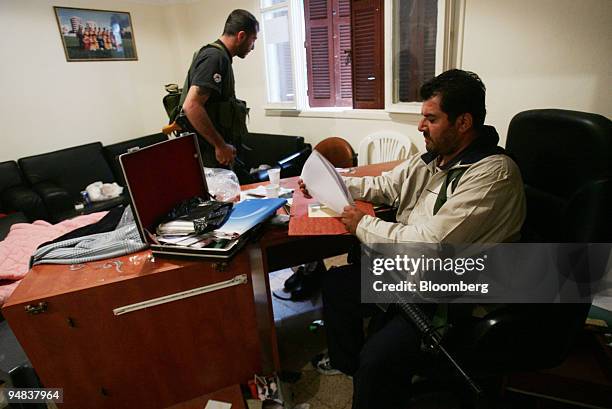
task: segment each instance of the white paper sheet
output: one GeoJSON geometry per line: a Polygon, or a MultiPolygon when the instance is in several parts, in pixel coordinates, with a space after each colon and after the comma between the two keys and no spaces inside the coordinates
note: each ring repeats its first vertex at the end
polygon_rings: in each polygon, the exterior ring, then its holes
{"type": "Polygon", "coordinates": [[[308,207],[308,217],[313,218],[328,218],[339,217],[342,215],[335,212],[331,209],[322,204],[316,203],[311,203],[308,207]]]}
{"type": "Polygon", "coordinates": [[[354,202],[348,190],[341,177],[331,163],[315,150],[314,150],[305,163],[303,168],[301,177],[305,184],[311,196],[337,213],[341,214],[345,206],[352,205],[354,202]]]}
{"type": "Polygon", "coordinates": [[[213,400],[209,400],[207,404],[204,409],[231,409],[232,405],[231,403],[222,402],[213,400]]]}

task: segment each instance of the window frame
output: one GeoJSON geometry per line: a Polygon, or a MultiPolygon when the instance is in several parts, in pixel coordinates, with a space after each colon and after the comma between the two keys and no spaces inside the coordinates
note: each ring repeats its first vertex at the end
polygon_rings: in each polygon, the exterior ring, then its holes
{"type": "MultiPolygon", "coordinates": [[[[396,0],[384,0],[384,91],[384,109],[355,109],[351,107],[310,107],[307,94],[308,85],[306,48],[305,47],[305,26],[303,4],[302,0],[287,0],[264,8],[262,0],[260,4],[260,13],[263,22],[263,13],[288,7],[288,24],[295,92],[294,102],[280,103],[269,103],[268,84],[268,57],[265,55],[266,85],[266,103],[264,107],[267,116],[284,116],[281,111],[286,111],[289,116],[320,117],[336,117],[372,119],[390,119],[390,115],[395,113],[420,115],[421,102],[396,102],[395,87],[394,47],[398,41],[393,20],[396,0]]],[[[436,75],[453,67],[461,67],[465,10],[465,0],[438,0],[438,33],[436,39],[437,44],[443,43],[442,47],[436,47],[436,75]]],[[[267,55],[266,45],[263,50],[267,55]]]]}
{"type": "MultiPolygon", "coordinates": [[[[463,27],[465,4],[465,0],[438,0],[438,27],[436,39],[436,44],[443,44],[436,47],[436,62],[435,75],[454,67],[461,67],[460,55],[463,41],[463,27]]],[[[400,0],[385,0],[385,27],[392,27],[384,32],[392,34],[385,36],[385,90],[385,111],[391,113],[420,114],[422,102],[398,102],[398,86],[396,60],[397,56],[395,51],[399,41],[394,20],[395,6],[400,0]]]]}
{"type": "MultiPolygon", "coordinates": [[[[296,99],[297,95],[294,95],[294,102],[270,102],[270,76],[268,48],[265,39],[265,23],[264,14],[270,12],[287,9],[288,17],[288,33],[290,45],[291,61],[294,80],[295,82],[294,49],[291,39],[292,39],[292,28],[291,9],[289,0],[267,6],[263,6],[264,0],[260,0],[260,11],[262,38],[264,54],[264,60],[266,83],[265,91],[266,97],[266,103],[264,106],[265,109],[277,109],[281,110],[288,109],[296,109],[296,99]]],[[[294,89],[296,85],[294,81],[294,89]]]]}

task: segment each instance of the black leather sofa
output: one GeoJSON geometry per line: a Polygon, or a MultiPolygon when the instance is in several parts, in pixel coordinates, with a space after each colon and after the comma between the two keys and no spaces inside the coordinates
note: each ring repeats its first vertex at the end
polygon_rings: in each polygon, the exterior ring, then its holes
{"type": "MultiPolygon", "coordinates": [[[[121,186],[126,187],[118,158],[121,154],[166,140],[168,136],[158,133],[104,146],[100,142],[96,142],[38,155],[22,158],[17,161],[27,181],[41,198],[47,211],[49,221],[56,222],[75,216],[77,212],[73,206],[82,200],[80,192],[91,183],[98,181],[105,183],[117,182],[121,186]]],[[[93,202],[80,213],[88,213],[105,210],[128,202],[128,194],[125,190],[120,197],[100,202],[93,202]]]]}
{"type": "MultiPolygon", "coordinates": [[[[73,205],[81,201],[80,192],[88,185],[97,181],[108,183],[117,182],[120,186],[126,187],[118,158],[121,154],[167,140],[166,134],[158,133],[104,146],[99,142],[91,143],[42,154],[22,158],[17,161],[0,162],[0,213],[11,213],[0,219],[0,228],[5,225],[7,233],[11,223],[19,221],[30,222],[40,218],[55,223],[78,214],[73,205]]],[[[302,137],[259,133],[251,133],[244,142],[249,147],[244,153],[245,164],[251,168],[256,168],[261,164],[267,164],[273,167],[280,167],[282,178],[298,175],[311,148],[302,137]]],[[[87,213],[108,209],[128,202],[128,194],[126,189],[121,197],[107,201],[95,203],[81,211],[87,213]]],[[[254,173],[254,180],[267,180],[267,171],[254,173]]]]}
{"type": "MultiPolygon", "coordinates": [[[[51,222],[57,222],[76,215],[74,204],[79,202],[81,197],[80,193],[88,184],[98,181],[105,183],[115,182],[115,177],[103,153],[103,148],[101,142],[95,142],[48,153],[22,158],[18,162],[27,180],[43,200],[51,222]]],[[[93,211],[106,210],[124,202],[124,198],[120,197],[108,201],[93,203],[88,210],[93,211]]]]}

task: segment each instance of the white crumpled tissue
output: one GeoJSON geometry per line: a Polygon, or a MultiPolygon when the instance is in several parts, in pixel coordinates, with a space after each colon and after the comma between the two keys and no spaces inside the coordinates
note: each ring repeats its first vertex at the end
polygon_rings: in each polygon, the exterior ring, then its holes
{"type": "Polygon", "coordinates": [[[87,186],[85,190],[88,192],[89,198],[92,202],[108,200],[114,198],[118,197],[123,191],[123,187],[119,186],[116,182],[110,183],[102,183],[101,181],[97,181],[87,186]]]}

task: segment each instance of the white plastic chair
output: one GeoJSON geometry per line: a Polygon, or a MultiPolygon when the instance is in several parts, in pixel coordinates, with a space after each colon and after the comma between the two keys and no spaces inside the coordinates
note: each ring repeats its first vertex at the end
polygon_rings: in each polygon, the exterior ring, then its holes
{"type": "Polygon", "coordinates": [[[362,140],[359,146],[359,152],[358,157],[359,165],[363,165],[386,162],[403,159],[418,151],[416,147],[408,137],[394,132],[385,132],[368,136],[362,140]]]}

